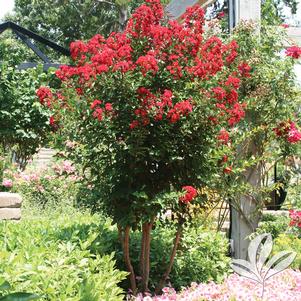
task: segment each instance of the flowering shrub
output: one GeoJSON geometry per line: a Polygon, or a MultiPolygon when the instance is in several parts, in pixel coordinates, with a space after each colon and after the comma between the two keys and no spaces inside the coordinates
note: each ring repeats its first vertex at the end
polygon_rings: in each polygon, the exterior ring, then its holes
{"type": "Polygon", "coordinates": [[[289,225],[291,228],[292,232],[296,234],[300,239],[301,235],[301,211],[297,210],[290,210],[289,213],[290,221],[289,225]]]}
{"type": "MultiPolygon", "coordinates": [[[[130,261],[128,245],[130,228],[143,230],[140,274],[142,278],[141,291],[148,291],[150,235],[153,224],[158,215],[171,209],[180,228],[175,240],[175,251],[180,238],[181,227],[189,215],[190,203],[202,203],[205,199],[195,191],[201,186],[206,184],[216,172],[222,175],[231,173],[231,168],[220,163],[221,158],[211,159],[211,149],[224,147],[228,131],[236,125],[245,116],[245,105],[239,101],[239,89],[242,79],[250,76],[251,69],[248,64],[237,60],[238,44],[234,40],[227,43],[215,36],[208,37],[203,36],[204,10],[197,5],[187,10],[181,23],[177,21],[167,21],[160,0],[148,0],[134,12],[123,33],[113,33],[106,39],[100,35],[95,35],[89,42],[76,41],[71,44],[70,51],[76,66],[63,66],[55,73],[62,82],[61,88],[53,92],[42,86],[37,92],[41,102],[53,112],[52,124],[59,128],[75,146],[69,153],[71,158],[84,164],[84,174],[94,186],[102,192],[102,207],[119,225],[121,241],[124,247],[125,260],[130,273],[132,290],[136,291],[135,275],[130,261]],[[187,192],[183,197],[181,193],[182,187],[187,192]],[[165,193],[169,193],[169,197],[160,197],[165,193]],[[222,130],[223,138],[218,138],[222,130]]],[[[174,257],[168,264],[172,266],[174,257]]]]}
{"type": "Polygon", "coordinates": [[[220,163],[228,177],[221,177],[216,185],[217,189],[225,200],[231,199],[231,205],[239,211],[242,203],[247,199],[254,203],[253,213],[244,214],[242,220],[249,219],[246,223],[250,234],[254,231],[249,222],[256,227],[261,215],[259,212],[264,208],[266,203],[270,202],[272,190],[277,195],[285,185],[276,181],[285,176],[280,168],[280,162],[284,162],[287,156],[299,153],[301,135],[300,128],[300,88],[296,83],[294,67],[298,61],[290,56],[282,54],[287,46],[286,41],[286,33],[284,28],[261,25],[260,29],[253,22],[241,22],[233,31],[231,38],[235,39],[240,46],[237,50],[239,59],[248,64],[250,68],[240,64],[240,74],[252,74],[241,79],[239,94],[241,101],[246,103],[244,120],[236,125],[232,130],[220,131],[219,142],[224,147],[215,149],[216,156],[220,158],[220,163]],[[272,166],[278,161],[278,174],[275,184],[272,176],[272,166]]]}
{"type": "Polygon", "coordinates": [[[26,205],[39,205],[43,207],[47,205],[54,206],[58,204],[68,206],[74,205],[78,189],[78,181],[80,178],[77,174],[75,168],[70,161],[60,161],[49,167],[37,169],[38,168],[28,168],[23,172],[10,172],[12,180],[11,181],[14,186],[14,190],[21,193],[26,205]]]}
{"type": "Polygon", "coordinates": [[[17,165],[8,162],[7,158],[4,157],[2,158],[4,161],[2,173],[0,179],[0,191],[11,192],[15,192],[16,189],[15,184],[15,174],[17,174],[17,165]]]}
{"type": "Polygon", "coordinates": [[[202,284],[192,283],[191,287],[178,294],[176,292],[173,288],[167,287],[163,289],[163,295],[156,297],[139,297],[134,300],[141,301],[201,301],[214,301],[212,300],[221,301],[260,301],[258,300],[267,301],[273,300],[278,301],[288,300],[286,301],[298,301],[301,297],[301,271],[287,270],[270,279],[266,285],[263,300],[261,296],[262,287],[252,280],[243,277],[236,274],[232,274],[225,280],[223,284],[216,284],[212,282],[207,284],[202,284]]]}

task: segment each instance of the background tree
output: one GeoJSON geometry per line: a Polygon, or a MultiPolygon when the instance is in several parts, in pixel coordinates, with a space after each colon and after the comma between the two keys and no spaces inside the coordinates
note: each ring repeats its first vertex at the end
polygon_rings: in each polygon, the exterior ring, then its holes
{"type": "Polygon", "coordinates": [[[2,63],[0,67],[0,139],[1,147],[5,154],[13,152],[16,160],[19,164],[21,168],[24,168],[28,160],[47,139],[47,137],[51,130],[50,121],[50,113],[40,104],[36,102],[36,89],[45,82],[49,82],[53,72],[44,73],[41,66],[34,69],[20,70],[16,69],[16,66],[27,59],[34,59],[32,52],[20,42],[11,38],[10,33],[4,33],[0,42],[0,55],[2,63]]]}
{"type": "Polygon", "coordinates": [[[16,0],[14,12],[6,17],[6,20],[10,20],[60,44],[68,48],[72,41],[79,40],[86,40],[98,33],[107,36],[113,31],[119,31],[123,29],[130,13],[142,3],[145,1],[137,0],[132,1],[126,0],[88,0],[84,1],[72,0],[71,1],[61,0],[48,1],[40,0],[33,1],[29,0],[16,0]]]}

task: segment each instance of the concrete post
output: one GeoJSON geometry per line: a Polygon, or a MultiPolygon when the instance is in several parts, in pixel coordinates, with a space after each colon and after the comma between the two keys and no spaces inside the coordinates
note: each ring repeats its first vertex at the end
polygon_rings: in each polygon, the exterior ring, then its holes
{"type": "Polygon", "coordinates": [[[236,15],[237,21],[238,22],[242,20],[250,21],[250,20],[254,21],[259,22],[261,18],[261,1],[259,0],[234,0],[237,4],[237,11],[236,15]]]}

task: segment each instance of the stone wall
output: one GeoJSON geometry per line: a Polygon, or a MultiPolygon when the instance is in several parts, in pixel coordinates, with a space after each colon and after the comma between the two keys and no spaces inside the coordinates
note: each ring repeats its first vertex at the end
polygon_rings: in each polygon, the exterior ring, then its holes
{"type": "Polygon", "coordinates": [[[21,209],[22,199],[20,195],[16,193],[2,192],[0,192],[0,220],[19,220],[21,217],[21,209]]]}

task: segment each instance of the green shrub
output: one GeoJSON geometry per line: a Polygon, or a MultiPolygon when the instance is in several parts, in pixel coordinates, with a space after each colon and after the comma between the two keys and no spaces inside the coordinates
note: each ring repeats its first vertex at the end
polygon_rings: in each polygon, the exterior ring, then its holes
{"type": "MultiPolygon", "coordinates": [[[[183,234],[182,238],[169,279],[170,282],[174,288],[179,289],[183,286],[187,286],[194,282],[222,281],[230,270],[229,263],[230,259],[227,255],[228,249],[228,244],[227,240],[222,234],[202,229],[191,228],[187,228],[183,234]]],[[[174,238],[175,230],[165,227],[161,227],[157,226],[153,231],[151,243],[151,250],[150,261],[151,265],[150,278],[150,289],[153,289],[160,279],[165,271],[168,264],[174,238]]],[[[118,242],[117,232],[114,228],[109,229],[107,225],[100,225],[100,231],[101,233],[92,246],[93,251],[100,254],[104,254],[114,252],[117,261],[117,265],[119,269],[125,270],[125,267],[120,245],[118,242]]],[[[140,233],[134,232],[131,238],[131,254],[133,267],[138,269],[139,264],[140,244],[140,233]]],[[[128,283],[124,283],[124,288],[128,287],[128,283]]]]}
{"type": "Polygon", "coordinates": [[[170,280],[173,286],[178,289],[182,286],[187,286],[191,284],[191,282],[205,282],[212,281],[221,282],[230,270],[230,258],[226,256],[228,249],[228,243],[226,238],[221,233],[217,233],[213,231],[207,232],[203,232],[193,229],[186,232],[183,238],[172,272],[170,276],[170,280]]]}
{"type": "MultiPolygon", "coordinates": [[[[0,272],[12,285],[14,290],[22,291],[26,290],[42,296],[46,300],[78,300],[83,301],[118,300],[121,290],[117,288],[117,283],[123,279],[125,274],[115,270],[111,254],[114,253],[114,259],[119,270],[125,270],[124,262],[116,226],[112,224],[111,220],[97,215],[92,216],[88,213],[79,213],[75,208],[57,205],[55,210],[50,205],[43,209],[39,206],[31,206],[27,205],[22,215],[24,220],[17,224],[6,222],[0,223],[0,272]],[[100,298],[91,296],[106,291],[112,299],[106,299],[107,294],[100,298]]],[[[185,228],[169,280],[174,287],[179,289],[183,286],[188,286],[192,282],[222,281],[224,277],[229,271],[229,260],[227,256],[228,246],[227,239],[221,234],[198,227],[185,228]]],[[[161,226],[157,224],[153,231],[151,246],[151,263],[150,288],[153,289],[165,270],[168,263],[174,237],[174,229],[161,226]]],[[[133,233],[131,241],[132,262],[136,269],[139,265],[140,241],[140,235],[138,231],[133,233]]],[[[128,288],[128,283],[126,279],[120,284],[124,289],[128,288]]]]}
{"type": "Polygon", "coordinates": [[[297,253],[297,255],[294,261],[291,266],[291,268],[296,269],[301,269],[301,239],[297,238],[295,235],[291,234],[280,234],[274,241],[273,253],[277,253],[281,251],[293,251],[297,253]]]}
{"type": "Polygon", "coordinates": [[[14,291],[29,291],[41,296],[41,300],[66,301],[77,301],[123,300],[122,291],[117,285],[127,274],[115,269],[113,255],[94,255],[89,250],[90,245],[98,234],[96,223],[98,217],[80,214],[74,211],[69,216],[63,215],[54,215],[36,219],[30,218],[23,220],[19,223],[0,222],[0,273],[6,280],[10,282],[14,291]]]}
{"type": "Polygon", "coordinates": [[[290,220],[288,217],[284,216],[276,216],[269,214],[268,215],[264,215],[262,220],[259,224],[259,227],[254,235],[266,233],[270,233],[272,235],[273,239],[277,238],[280,234],[285,233],[288,229],[289,222],[290,220]]]}

